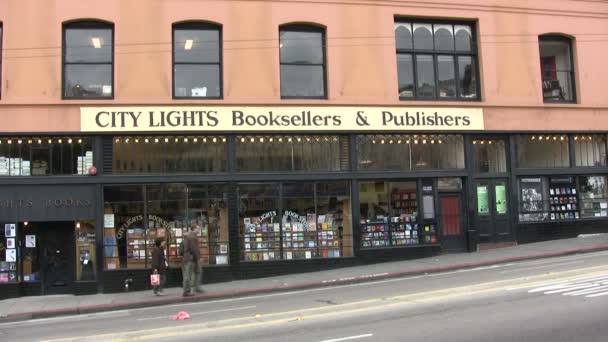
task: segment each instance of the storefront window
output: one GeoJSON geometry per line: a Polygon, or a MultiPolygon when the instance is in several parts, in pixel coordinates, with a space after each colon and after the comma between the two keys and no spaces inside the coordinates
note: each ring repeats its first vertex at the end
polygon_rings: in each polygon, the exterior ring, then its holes
{"type": "Polygon", "coordinates": [[[575,165],[583,167],[600,167],[607,166],[607,156],[606,135],[577,135],[573,137],[574,143],[575,165]]]}
{"type": "Polygon", "coordinates": [[[117,174],[132,173],[183,173],[206,172],[221,172],[227,170],[227,139],[223,136],[124,136],[113,138],[113,173],[117,174]]]}
{"type": "Polygon", "coordinates": [[[144,228],[144,203],[143,186],[107,186],[104,190],[104,261],[105,269],[110,270],[128,268],[146,268],[146,255],[147,239],[146,232],[144,228]]]}
{"type": "MultiPolygon", "coordinates": [[[[96,235],[94,222],[76,222],[75,227],[76,249],[76,280],[81,281],[93,281],[96,277],[96,269],[95,265],[96,261],[96,235]]],[[[26,243],[27,241],[27,235],[26,237],[26,243]]]]}
{"type": "Polygon", "coordinates": [[[473,142],[473,147],[475,162],[475,173],[503,173],[507,172],[505,143],[503,140],[483,139],[475,139],[473,142]]]}
{"type": "Polygon", "coordinates": [[[93,156],[92,139],[87,137],[0,137],[0,176],[34,176],[57,175],[87,175],[89,168],[93,166],[93,156]]]}
{"type": "Polygon", "coordinates": [[[497,182],[495,186],[495,192],[494,196],[495,202],[495,207],[498,214],[506,214],[508,209],[507,200],[507,186],[506,182],[497,182]]]}
{"type": "MultiPolygon", "coordinates": [[[[417,183],[413,181],[405,182],[361,182],[359,186],[360,204],[361,248],[378,248],[394,246],[431,244],[436,242],[436,237],[432,239],[435,233],[434,224],[419,224],[419,207],[417,183]]],[[[429,208],[428,212],[434,212],[434,206],[429,208]]]]}
{"type": "Polygon", "coordinates": [[[579,176],[580,194],[580,213],[581,217],[608,217],[608,192],[606,176],[579,176]]]}
{"type": "MultiPolygon", "coordinates": [[[[188,221],[191,223],[196,223],[201,226],[201,254],[203,264],[216,265],[227,265],[229,262],[229,254],[228,204],[228,190],[226,185],[222,184],[189,184],[187,188],[188,202],[187,201],[188,215],[188,221]]],[[[174,262],[176,254],[170,249],[169,260],[174,262]]],[[[172,241],[171,245],[176,246],[172,241]]]]}
{"type": "Polygon", "coordinates": [[[546,189],[547,189],[547,179],[543,177],[534,177],[530,178],[521,178],[519,183],[520,189],[520,204],[519,221],[524,222],[543,221],[549,219],[549,202],[546,189]]]}
{"type": "Polygon", "coordinates": [[[550,215],[550,220],[570,220],[579,219],[580,217],[578,198],[575,181],[574,177],[567,176],[549,177],[549,193],[550,215]]]}
{"type": "Polygon", "coordinates": [[[348,138],[341,136],[320,136],[316,135],[304,136],[275,136],[268,136],[257,135],[253,136],[236,136],[236,151],[237,167],[238,171],[253,172],[276,171],[336,171],[347,170],[349,166],[348,147],[348,138]]]}
{"type": "Polygon", "coordinates": [[[550,168],[567,167],[570,165],[569,158],[569,148],[567,135],[519,135],[517,138],[517,147],[516,145],[518,168],[550,168]]]}
{"type": "Polygon", "coordinates": [[[324,258],[335,258],[345,256],[352,256],[352,224],[350,210],[350,183],[345,181],[335,182],[294,182],[239,185],[241,238],[242,242],[242,261],[258,261],[324,258]]]}
{"type": "Polygon", "coordinates": [[[373,171],[387,170],[394,171],[403,171],[433,169],[461,169],[465,168],[463,136],[459,135],[358,135],[357,141],[358,166],[360,170],[373,171]]]}
{"type": "Polygon", "coordinates": [[[279,206],[279,198],[280,192],[278,183],[270,183],[268,184],[241,184],[238,186],[239,208],[239,221],[243,247],[242,252],[241,260],[248,261],[264,261],[281,259],[281,247],[280,243],[281,237],[281,225],[279,206]]]}
{"type": "Polygon", "coordinates": [[[17,260],[18,262],[17,237],[17,223],[4,223],[0,232],[0,283],[13,283],[18,281],[17,272],[18,268],[17,260]]]}

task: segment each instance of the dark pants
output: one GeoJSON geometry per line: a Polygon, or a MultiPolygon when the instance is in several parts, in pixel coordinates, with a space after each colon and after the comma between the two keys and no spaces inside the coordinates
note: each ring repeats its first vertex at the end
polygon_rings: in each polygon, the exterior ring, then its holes
{"type": "Polygon", "coordinates": [[[162,291],[164,289],[166,281],[166,274],[160,274],[160,283],[158,286],[154,286],[153,289],[153,291],[155,294],[162,291]]]}

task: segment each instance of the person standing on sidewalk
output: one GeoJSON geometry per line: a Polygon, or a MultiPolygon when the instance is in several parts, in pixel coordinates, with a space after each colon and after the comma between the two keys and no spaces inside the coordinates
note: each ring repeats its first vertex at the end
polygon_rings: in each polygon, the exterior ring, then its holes
{"type": "Polygon", "coordinates": [[[184,246],[182,274],[183,274],[183,296],[190,296],[194,294],[193,291],[200,293],[203,292],[200,288],[199,280],[200,266],[200,251],[198,237],[201,227],[195,224],[191,228],[189,234],[185,237],[183,242],[184,246]]]}
{"type": "Polygon", "coordinates": [[[164,295],[163,290],[166,282],[166,278],[167,264],[164,250],[165,246],[165,241],[161,239],[157,238],[155,241],[155,246],[152,252],[152,261],[151,263],[154,274],[159,274],[160,278],[160,284],[154,287],[153,291],[155,295],[160,296],[164,295]]]}

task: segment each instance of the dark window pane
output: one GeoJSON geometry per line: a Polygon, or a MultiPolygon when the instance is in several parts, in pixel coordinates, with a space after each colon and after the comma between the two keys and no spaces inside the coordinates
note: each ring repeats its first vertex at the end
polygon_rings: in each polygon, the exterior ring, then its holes
{"type": "Polygon", "coordinates": [[[433,55],[417,55],[416,58],[417,82],[417,98],[435,98],[435,76],[433,59],[433,55]]]}
{"type": "Polygon", "coordinates": [[[574,139],[575,165],[580,166],[592,167],[593,166],[607,166],[606,135],[576,135],[574,139]]]}
{"type": "Polygon", "coordinates": [[[64,95],[67,97],[112,97],[112,64],[99,65],[81,64],[68,64],[64,66],[65,70],[65,84],[64,95]]]}
{"type": "Polygon", "coordinates": [[[574,101],[574,97],[573,76],[571,60],[571,46],[570,41],[565,38],[557,37],[541,37],[539,42],[540,46],[541,67],[543,86],[543,95],[545,101],[574,101]]]}
{"type": "Polygon", "coordinates": [[[439,90],[439,96],[442,98],[456,98],[456,83],[454,65],[454,58],[451,56],[438,56],[437,59],[438,66],[437,67],[438,72],[439,90]]]}
{"type": "Polygon", "coordinates": [[[452,25],[434,25],[435,35],[434,34],[435,41],[435,50],[452,51],[454,50],[454,42],[453,29],[452,25]]]}
{"type": "Polygon", "coordinates": [[[175,63],[183,63],[187,62],[194,63],[220,63],[220,37],[219,30],[207,29],[176,29],[174,32],[174,41],[175,63]]]}
{"type": "Polygon", "coordinates": [[[473,42],[472,37],[472,28],[468,25],[455,25],[455,47],[457,51],[472,51],[473,42]]]}
{"type": "Polygon", "coordinates": [[[68,28],[65,32],[65,63],[71,63],[82,62],[93,63],[97,62],[106,63],[112,63],[112,57],[113,46],[112,35],[112,29],[72,29],[68,28]]]}
{"type": "Polygon", "coordinates": [[[175,78],[175,97],[220,97],[220,65],[210,65],[176,64],[174,76],[175,78]]]}
{"type": "Polygon", "coordinates": [[[412,49],[413,44],[412,39],[411,23],[396,23],[395,26],[396,45],[397,49],[408,49],[408,50],[412,49]]]}
{"type": "Polygon", "coordinates": [[[506,161],[506,150],[504,140],[490,140],[473,140],[473,146],[475,161],[475,169],[476,173],[502,173],[507,172],[506,161]]]}
{"type": "Polygon", "coordinates": [[[432,24],[413,24],[414,36],[414,48],[417,50],[433,50],[434,46],[433,41],[432,24]]]}
{"type": "Polygon", "coordinates": [[[323,34],[320,32],[308,32],[286,31],[281,31],[280,36],[280,47],[281,63],[294,63],[317,64],[324,64],[323,47],[323,34]]]}
{"type": "Polygon", "coordinates": [[[321,97],[325,96],[324,85],[324,71],[322,66],[292,65],[281,65],[281,95],[284,97],[321,97]]]}
{"type": "Polygon", "coordinates": [[[413,63],[411,54],[399,54],[397,57],[398,70],[399,90],[399,96],[403,98],[414,98],[414,84],[413,63]]]}
{"type": "Polygon", "coordinates": [[[466,56],[458,56],[459,72],[459,82],[460,90],[459,88],[461,98],[477,98],[477,87],[476,70],[475,58],[466,56]]]}
{"type": "Polygon", "coordinates": [[[544,168],[565,167],[569,167],[569,152],[567,136],[551,135],[521,135],[517,137],[517,155],[518,167],[523,168],[544,168]]]}

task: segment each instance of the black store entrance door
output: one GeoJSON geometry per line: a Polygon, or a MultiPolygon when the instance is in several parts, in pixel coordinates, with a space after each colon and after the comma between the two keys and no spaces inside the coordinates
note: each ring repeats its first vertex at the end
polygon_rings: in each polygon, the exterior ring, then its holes
{"type": "Polygon", "coordinates": [[[475,185],[476,205],[475,225],[479,234],[480,242],[506,242],[511,241],[511,228],[508,211],[509,205],[508,200],[509,198],[508,179],[485,179],[483,180],[477,180],[475,185]]]}
{"type": "Polygon", "coordinates": [[[440,225],[442,250],[447,252],[454,251],[463,251],[466,247],[466,243],[462,221],[462,203],[460,194],[444,194],[440,194],[440,225]]]}
{"type": "Polygon", "coordinates": [[[74,253],[74,222],[49,222],[40,224],[42,236],[43,281],[45,294],[66,294],[73,293],[74,279],[74,264],[75,260],[74,253]]]}

